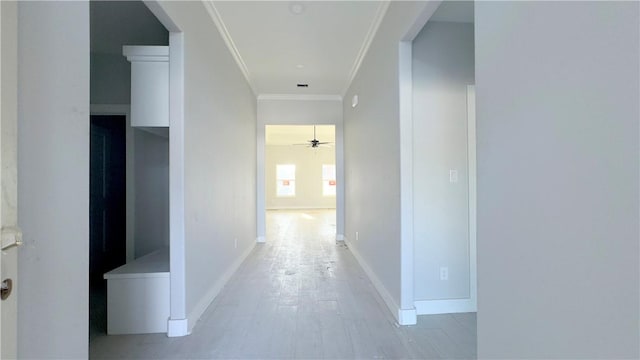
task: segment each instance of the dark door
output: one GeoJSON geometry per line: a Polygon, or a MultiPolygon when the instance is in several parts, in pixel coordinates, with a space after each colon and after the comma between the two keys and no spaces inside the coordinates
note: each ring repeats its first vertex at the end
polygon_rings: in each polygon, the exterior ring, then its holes
{"type": "Polygon", "coordinates": [[[125,132],[126,120],[125,116],[102,116],[92,115],[91,118],[90,139],[90,290],[91,334],[104,332],[106,328],[106,297],[104,273],[122,265],[126,263],[126,151],[125,132]]]}

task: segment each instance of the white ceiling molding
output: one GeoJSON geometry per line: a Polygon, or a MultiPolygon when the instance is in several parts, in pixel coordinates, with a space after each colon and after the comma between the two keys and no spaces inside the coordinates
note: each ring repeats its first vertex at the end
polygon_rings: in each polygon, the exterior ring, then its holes
{"type": "Polygon", "coordinates": [[[258,94],[258,100],[294,100],[317,101],[342,101],[342,97],[339,95],[325,95],[303,94],[258,94]]]}
{"type": "Polygon", "coordinates": [[[230,52],[255,95],[257,96],[257,92],[254,85],[251,80],[249,70],[241,56],[236,46],[231,37],[229,32],[222,19],[218,11],[211,0],[202,0],[204,5],[230,52]]]}
{"type": "Polygon", "coordinates": [[[345,95],[358,72],[363,60],[366,55],[388,9],[390,5],[391,0],[386,0],[381,2],[377,10],[374,18],[369,29],[358,54],[355,60],[349,76],[347,84],[343,92],[343,96],[345,95]]]}

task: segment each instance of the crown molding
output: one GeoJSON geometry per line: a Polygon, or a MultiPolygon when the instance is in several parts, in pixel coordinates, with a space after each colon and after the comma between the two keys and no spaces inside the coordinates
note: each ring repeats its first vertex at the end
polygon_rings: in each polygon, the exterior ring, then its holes
{"type": "Polygon", "coordinates": [[[261,94],[257,97],[259,101],[261,100],[292,100],[315,101],[342,101],[342,97],[339,95],[333,95],[311,94],[261,94]]]}
{"type": "Polygon", "coordinates": [[[254,85],[251,80],[250,74],[247,66],[240,54],[227,28],[222,19],[222,18],[212,0],[201,0],[219,32],[227,47],[252,90],[255,96],[257,92],[254,85]]]}
{"type": "Polygon", "coordinates": [[[361,47],[349,74],[347,85],[343,91],[343,97],[344,97],[355,77],[356,76],[365,57],[388,9],[391,2],[390,0],[386,0],[381,2],[379,6],[361,47]]]}

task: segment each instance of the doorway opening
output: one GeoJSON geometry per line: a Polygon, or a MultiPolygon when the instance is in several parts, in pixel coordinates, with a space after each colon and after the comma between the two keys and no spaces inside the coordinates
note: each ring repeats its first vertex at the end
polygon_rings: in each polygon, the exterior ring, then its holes
{"type": "Polygon", "coordinates": [[[306,221],[318,219],[324,226],[309,231],[319,231],[326,235],[336,236],[336,199],[337,179],[336,174],[335,125],[265,125],[265,160],[264,164],[265,178],[265,190],[266,234],[267,241],[276,236],[281,236],[284,229],[292,224],[303,226],[306,221]]]}
{"type": "Polygon", "coordinates": [[[90,339],[99,334],[106,334],[106,285],[102,277],[104,273],[126,263],[126,123],[126,115],[92,115],[90,127],[90,252],[89,260],[90,290],[89,318],[90,322],[90,339]]]}

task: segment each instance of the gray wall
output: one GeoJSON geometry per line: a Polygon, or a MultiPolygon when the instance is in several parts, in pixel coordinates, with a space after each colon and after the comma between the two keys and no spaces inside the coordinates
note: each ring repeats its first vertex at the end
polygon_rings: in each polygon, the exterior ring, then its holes
{"type": "Polygon", "coordinates": [[[171,18],[184,32],[185,116],[184,130],[185,134],[185,191],[186,311],[189,316],[189,326],[192,327],[200,313],[210,302],[244,254],[255,245],[256,221],[256,99],[201,2],[160,2],[161,6],[171,18]],[[237,238],[237,249],[233,244],[237,238]]]}
{"type": "Polygon", "coordinates": [[[92,104],[130,104],[131,74],[131,64],[120,54],[91,53],[91,95],[90,99],[92,104]]]}
{"type": "Polygon", "coordinates": [[[478,166],[478,356],[485,358],[639,358],[639,353],[639,171],[639,68],[640,64],[639,3],[633,2],[476,2],[476,51],[478,166]]]}
{"type": "Polygon", "coordinates": [[[134,129],[135,145],[135,207],[136,211],[135,218],[134,242],[135,248],[135,258],[145,255],[169,244],[169,139],[138,129],[134,129]]]}
{"type": "MultiPolygon", "coordinates": [[[[1,71],[1,122],[0,126],[1,134],[1,161],[2,165],[1,176],[2,195],[0,196],[1,204],[1,226],[5,229],[17,226],[17,99],[18,95],[17,76],[17,2],[6,2],[0,2],[1,21],[1,71]]],[[[17,320],[18,294],[20,286],[18,275],[18,247],[0,252],[1,273],[3,279],[10,278],[14,280],[13,285],[14,295],[1,302],[1,314],[2,322],[0,331],[2,342],[0,358],[12,359],[17,357],[17,320]]],[[[8,243],[8,239],[3,239],[4,243],[8,243]]]]}
{"type": "Polygon", "coordinates": [[[168,32],[164,27],[148,9],[142,1],[90,1],[91,57],[91,104],[130,104],[130,64],[122,54],[122,45],[168,45],[168,32]]]}
{"type": "Polygon", "coordinates": [[[346,190],[345,234],[353,251],[358,254],[365,268],[369,270],[378,289],[396,316],[399,308],[401,287],[400,277],[400,174],[398,45],[426,4],[418,2],[392,2],[354,80],[344,97],[345,186],[346,190]],[[354,94],[359,94],[359,106],[351,108],[351,99],[354,94]],[[360,235],[356,241],[356,231],[360,235]]]}
{"type": "Polygon", "coordinates": [[[19,293],[18,358],[88,358],[88,331],[89,171],[89,2],[20,2],[18,6],[19,61],[18,130],[18,216],[25,243],[19,253],[19,279],[23,285],[19,293]]]}
{"type": "Polygon", "coordinates": [[[413,152],[414,238],[414,296],[416,300],[468,298],[470,294],[469,231],[469,178],[467,154],[467,85],[474,84],[474,41],[473,24],[429,21],[413,42],[412,56],[413,64],[413,152]],[[440,280],[440,267],[448,267],[449,281],[440,280]],[[450,182],[450,170],[458,170],[458,183],[450,182]]]}

